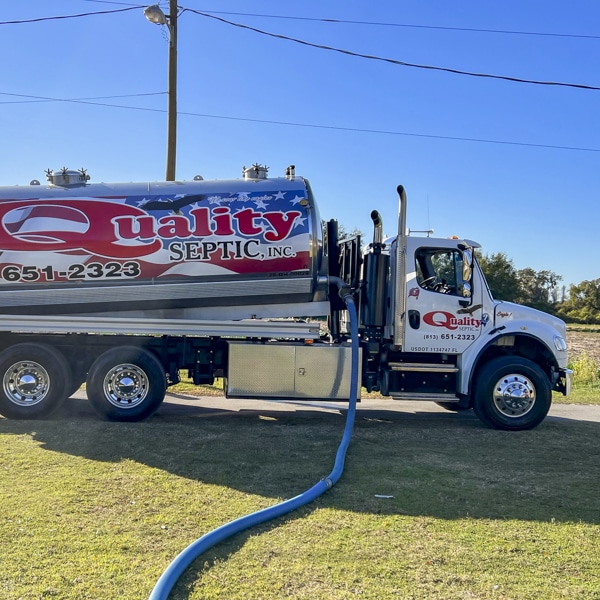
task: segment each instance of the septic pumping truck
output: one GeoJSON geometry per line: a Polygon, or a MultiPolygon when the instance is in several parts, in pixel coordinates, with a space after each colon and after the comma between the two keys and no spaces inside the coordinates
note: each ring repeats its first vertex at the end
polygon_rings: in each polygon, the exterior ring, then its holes
{"type": "Polygon", "coordinates": [[[88,399],[103,418],[119,421],[142,421],[161,406],[168,386],[178,383],[182,371],[198,386],[223,377],[225,398],[348,401],[351,357],[347,307],[340,297],[340,287],[351,293],[357,310],[360,354],[359,386],[392,399],[432,401],[451,411],[473,410],[482,422],[495,429],[524,430],[537,426],[549,412],[553,391],[569,395],[572,373],[567,367],[566,326],[561,320],[531,308],[493,299],[474,254],[477,243],[464,239],[407,236],[405,190],[399,185],[398,235],[384,241],[381,214],[372,210],[373,240],[364,247],[359,236],[340,240],[335,219],[323,225],[308,181],[288,166],[283,177],[268,178],[266,167],[254,164],[238,179],[142,183],[90,184],[86,170],[47,170],[47,182],[0,188],[0,415],[15,419],[45,418],[85,382],[88,399]]]}

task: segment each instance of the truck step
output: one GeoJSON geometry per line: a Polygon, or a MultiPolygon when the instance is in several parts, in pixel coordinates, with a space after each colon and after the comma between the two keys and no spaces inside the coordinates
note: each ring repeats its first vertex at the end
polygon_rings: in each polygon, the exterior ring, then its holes
{"type": "Polygon", "coordinates": [[[388,365],[391,371],[397,371],[421,372],[442,373],[458,373],[458,366],[451,364],[427,363],[390,362],[388,365]]]}
{"type": "Polygon", "coordinates": [[[460,401],[460,398],[453,394],[412,392],[390,392],[391,398],[395,400],[429,401],[440,402],[447,402],[452,403],[460,401]]]}

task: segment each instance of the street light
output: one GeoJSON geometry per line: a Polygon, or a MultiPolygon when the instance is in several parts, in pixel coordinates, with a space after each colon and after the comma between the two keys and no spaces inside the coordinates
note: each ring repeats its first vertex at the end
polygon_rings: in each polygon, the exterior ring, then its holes
{"type": "Polygon", "coordinates": [[[168,85],[168,113],[167,138],[166,181],[175,181],[176,159],[177,115],[177,6],[176,0],[170,0],[170,4],[169,15],[166,15],[157,4],[149,6],[143,10],[147,19],[152,23],[167,26],[169,31],[168,85]]]}
{"type": "Polygon", "coordinates": [[[147,7],[143,10],[147,20],[155,24],[166,25],[167,23],[167,17],[159,6],[155,4],[147,7]]]}

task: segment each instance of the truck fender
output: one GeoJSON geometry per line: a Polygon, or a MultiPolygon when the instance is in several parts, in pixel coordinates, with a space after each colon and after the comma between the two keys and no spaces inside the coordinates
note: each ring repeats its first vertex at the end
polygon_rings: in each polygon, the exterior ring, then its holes
{"type": "MultiPolygon", "coordinates": [[[[555,367],[557,367],[556,359],[553,352],[545,341],[536,335],[513,327],[510,330],[505,329],[500,334],[490,339],[484,346],[478,347],[472,346],[465,351],[458,361],[461,367],[461,376],[459,388],[459,393],[468,396],[472,394],[475,376],[488,360],[502,354],[499,352],[492,352],[493,347],[500,347],[497,343],[499,339],[515,336],[515,346],[519,345],[516,338],[522,339],[527,338],[542,349],[543,354],[552,358],[555,367]]],[[[544,364],[539,365],[546,373],[551,382],[551,375],[546,370],[544,364]]],[[[534,362],[540,362],[530,358],[534,362]]]]}

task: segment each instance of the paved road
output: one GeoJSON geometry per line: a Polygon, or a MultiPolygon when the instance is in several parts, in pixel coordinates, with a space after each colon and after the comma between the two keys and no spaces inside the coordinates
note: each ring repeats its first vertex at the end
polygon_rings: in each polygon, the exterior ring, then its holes
{"type": "MultiPolygon", "coordinates": [[[[159,415],[175,415],[199,417],[208,417],[220,414],[243,413],[265,414],[310,412],[339,414],[345,411],[346,404],[321,401],[281,401],[259,400],[235,400],[222,397],[196,397],[169,393],[159,411],[159,415]]],[[[357,411],[359,417],[398,420],[421,418],[436,419],[477,419],[472,411],[454,413],[441,408],[432,402],[406,401],[396,401],[387,399],[365,399],[358,404],[357,411]]],[[[557,404],[552,405],[548,419],[600,422],[600,406],[557,404]]],[[[63,409],[70,414],[96,415],[88,402],[80,402],[86,398],[85,392],[78,391],[63,409]]]]}
{"type": "MultiPolygon", "coordinates": [[[[345,410],[345,403],[310,401],[233,400],[220,397],[207,397],[193,398],[172,394],[168,394],[165,402],[161,408],[161,413],[170,414],[183,412],[191,414],[213,414],[221,412],[237,412],[248,411],[266,413],[311,411],[340,413],[345,410]]],[[[357,406],[358,415],[390,418],[401,418],[426,414],[430,417],[452,415],[455,419],[457,415],[438,406],[434,402],[411,401],[399,401],[380,399],[364,399],[357,406]]],[[[548,418],[600,422],[600,406],[553,404],[548,418]]],[[[472,411],[459,414],[464,418],[476,418],[472,411]]]]}

